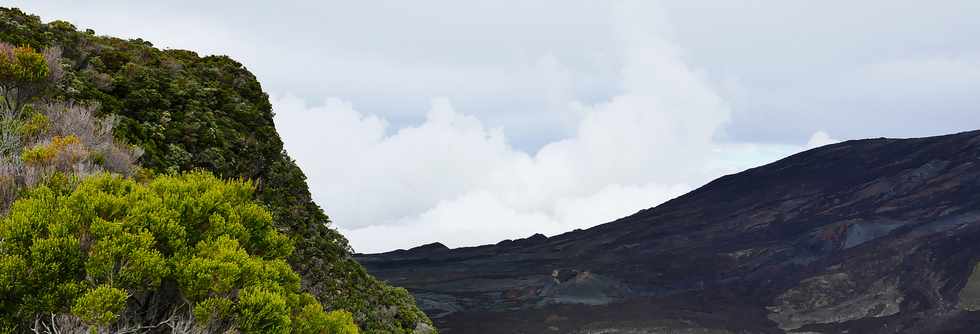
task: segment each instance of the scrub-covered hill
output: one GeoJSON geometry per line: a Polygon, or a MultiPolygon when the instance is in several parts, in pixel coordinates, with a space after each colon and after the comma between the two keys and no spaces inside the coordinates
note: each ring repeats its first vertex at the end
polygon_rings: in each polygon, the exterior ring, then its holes
{"type": "Polygon", "coordinates": [[[291,239],[295,248],[287,262],[301,277],[302,290],[313,294],[328,309],[349,310],[363,331],[369,333],[408,333],[429,328],[429,320],[415,305],[413,298],[404,290],[386,285],[370,275],[352,258],[346,239],[330,226],[330,220],[312,200],[303,173],[286,153],[274,126],[272,107],[256,78],[241,64],[225,56],[200,56],[188,50],[158,50],[150,42],[138,39],[128,40],[97,35],[93,30],[80,31],[70,23],[62,21],[43,23],[39,17],[14,9],[0,8],[0,41],[15,46],[60,51],[58,79],[46,94],[34,102],[40,104],[56,103],[86,104],[100,117],[111,117],[115,123],[113,131],[116,138],[142,151],[137,162],[147,173],[162,174],[204,170],[222,179],[254,180],[255,198],[272,215],[274,228],[291,239]]]}

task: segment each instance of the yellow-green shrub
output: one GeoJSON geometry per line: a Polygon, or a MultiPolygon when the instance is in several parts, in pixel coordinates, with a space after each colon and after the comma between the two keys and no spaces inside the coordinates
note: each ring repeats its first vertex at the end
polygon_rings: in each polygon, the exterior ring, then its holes
{"type": "Polygon", "coordinates": [[[34,165],[43,166],[55,164],[57,158],[63,159],[65,164],[72,165],[87,154],[78,137],[74,135],[66,136],[54,136],[48,144],[40,144],[30,148],[24,149],[21,154],[21,160],[30,165],[34,165]]]}
{"type": "Polygon", "coordinates": [[[77,299],[71,311],[84,321],[99,326],[105,326],[111,323],[117,319],[126,306],[126,301],[128,297],[125,291],[105,284],[87,292],[77,299]]]}
{"type": "Polygon", "coordinates": [[[351,319],[325,313],[314,298],[300,292],[300,278],[284,260],[292,251],[291,241],[273,228],[271,215],[253,201],[254,185],[246,180],[223,181],[206,172],[194,172],[189,174],[161,176],[144,185],[118,176],[103,174],[84,179],[73,189],[54,190],[44,185],[33,189],[13,204],[7,217],[0,221],[0,301],[0,326],[18,326],[22,330],[40,315],[71,313],[92,326],[111,331],[122,323],[147,322],[136,308],[146,305],[167,305],[189,318],[197,317],[198,325],[222,331],[232,329],[247,333],[334,333],[333,328],[356,329],[351,319]]]}
{"type": "Polygon", "coordinates": [[[9,52],[0,52],[0,79],[7,81],[38,81],[46,78],[50,70],[42,54],[29,46],[13,47],[9,52]]]}

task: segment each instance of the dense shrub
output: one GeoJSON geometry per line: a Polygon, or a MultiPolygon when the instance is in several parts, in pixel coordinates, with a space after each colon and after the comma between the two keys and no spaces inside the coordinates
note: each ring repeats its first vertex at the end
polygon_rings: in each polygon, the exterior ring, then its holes
{"type": "Polygon", "coordinates": [[[358,333],[349,314],[339,311],[326,313],[314,297],[300,292],[300,278],[284,260],[294,250],[291,242],[274,228],[271,214],[253,200],[254,185],[245,181],[222,181],[206,172],[195,172],[183,175],[159,177],[144,185],[131,180],[106,174],[86,178],[74,190],[60,191],[41,185],[14,203],[7,218],[0,221],[0,316],[7,331],[25,331],[43,322],[45,326],[56,327],[53,315],[72,315],[97,331],[118,331],[137,328],[146,330],[175,330],[181,321],[194,323],[194,329],[204,332],[223,332],[230,329],[250,333],[358,333]]]}

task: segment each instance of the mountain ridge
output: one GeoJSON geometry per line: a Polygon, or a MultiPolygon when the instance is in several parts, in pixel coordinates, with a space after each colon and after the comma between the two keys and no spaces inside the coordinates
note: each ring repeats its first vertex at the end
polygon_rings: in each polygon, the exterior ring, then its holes
{"type": "MultiPolygon", "coordinates": [[[[444,332],[484,333],[500,329],[475,324],[479,322],[509,323],[506,332],[570,332],[605,329],[625,330],[625,324],[645,321],[644,317],[621,317],[645,309],[665,309],[664,328],[730,332],[839,331],[881,332],[882,325],[920,333],[971,328],[979,316],[960,297],[963,287],[975,280],[970,275],[979,257],[980,227],[980,130],[954,134],[922,138],[853,140],[802,152],[764,166],[719,178],[695,190],[657,206],[602,225],[554,236],[455,249],[425,248],[377,254],[359,254],[355,256],[373,274],[392,283],[407,287],[444,332]],[[683,305],[673,310],[664,305],[683,305]]],[[[628,329],[641,333],[662,323],[628,329]]]]}

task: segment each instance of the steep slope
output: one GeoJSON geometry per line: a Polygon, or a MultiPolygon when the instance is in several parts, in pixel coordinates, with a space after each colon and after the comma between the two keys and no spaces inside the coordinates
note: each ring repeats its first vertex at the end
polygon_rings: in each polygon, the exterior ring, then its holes
{"type": "Polygon", "coordinates": [[[448,249],[438,243],[413,249],[357,257],[371,272],[395,285],[407,287],[444,333],[657,333],[669,329],[681,333],[776,333],[785,332],[930,333],[980,331],[980,271],[971,276],[980,257],[980,131],[915,139],[875,139],[850,141],[807,151],[761,167],[726,176],[664,204],[606,224],[547,238],[541,235],[479,247],[448,249]]]}
{"type": "Polygon", "coordinates": [[[119,123],[115,134],[146,151],[139,163],[152,171],[161,172],[205,169],[225,178],[248,178],[259,182],[258,197],[274,214],[277,227],[294,239],[296,250],[289,263],[302,275],[304,288],[318,296],[325,307],[352,310],[361,328],[370,333],[404,333],[427,327],[429,320],[416,307],[406,291],[383,284],[371,276],[350,257],[350,250],[344,237],[329,227],[329,219],[312,200],[302,172],[283,150],[282,143],[274,128],[272,108],[265,93],[253,75],[239,63],[225,56],[200,57],[193,52],[181,50],[159,50],[146,41],[97,36],[93,30],[79,31],[71,24],[63,21],[44,23],[36,16],[26,14],[17,9],[0,8],[0,41],[37,48],[57,47],[62,50],[65,75],[58,88],[59,98],[80,103],[97,103],[100,113],[115,116],[119,123]]]}

